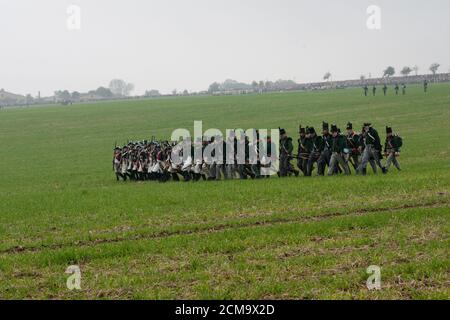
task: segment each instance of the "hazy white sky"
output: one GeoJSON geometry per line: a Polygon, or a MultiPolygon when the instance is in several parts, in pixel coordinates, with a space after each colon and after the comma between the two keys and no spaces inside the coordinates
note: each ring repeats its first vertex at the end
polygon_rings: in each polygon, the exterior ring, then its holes
{"type": "Polygon", "coordinates": [[[147,89],[158,89],[163,92],[175,90],[205,90],[211,82],[232,78],[240,81],[292,79],[298,82],[320,81],[326,71],[331,71],[335,80],[357,78],[362,74],[378,76],[387,65],[393,65],[398,71],[405,65],[421,67],[419,72],[426,72],[432,62],[441,62],[441,73],[450,69],[450,0],[309,0],[114,0],[0,0],[0,87],[12,92],[51,95],[54,90],[86,91],[108,85],[110,79],[121,78],[136,85],[135,94],[141,94],[147,89]],[[381,8],[381,30],[375,31],[367,29],[367,7],[373,4],[381,8]],[[81,7],[81,30],[69,31],[66,24],[69,16],[66,11],[71,4],[81,7]]]}

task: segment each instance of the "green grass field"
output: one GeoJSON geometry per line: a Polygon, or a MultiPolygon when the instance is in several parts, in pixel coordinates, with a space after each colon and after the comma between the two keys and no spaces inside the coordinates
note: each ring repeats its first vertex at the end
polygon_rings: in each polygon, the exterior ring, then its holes
{"type": "Polygon", "coordinates": [[[0,180],[0,298],[39,299],[179,299],[383,299],[448,299],[450,284],[449,236],[450,226],[450,84],[431,86],[427,95],[418,87],[409,87],[407,96],[362,97],[362,89],[239,96],[168,98],[135,101],[9,109],[0,110],[0,154],[2,171],[0,180]],[[168,138],[174,128],[193,128],[193,120],[203,120],[204,128],[270,128],[285,127],[296,142],[298,124],[320,127],[323,119],[342,127],[350,120],[359,128],[364,121],[371,121],[384,140],[384,126],[390,124],[405,140],[400,160],[404,171],[393,170],[387,175],[354,176],[324,177],[188,183],[117,183],[111,168],[112,149],[115,141],[123,144],[127,139],[168,138]],[[382,268],[382,289],[370,292],[366,287],[366,267],[376,264],[382,268]],[[66,289],[66,267],[79,264],[82,274],[81,291],[66,289]]]}

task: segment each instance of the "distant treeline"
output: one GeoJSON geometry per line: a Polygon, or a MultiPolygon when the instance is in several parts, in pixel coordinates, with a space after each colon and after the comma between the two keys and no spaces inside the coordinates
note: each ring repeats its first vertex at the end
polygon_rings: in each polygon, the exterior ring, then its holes
{"type": "Polygon", "coordinates": [[[29,94],[25,96],[11,93],[0,88],[0,107],[5,106],[15,106],[49,104],[61,104],[65,105],[74,103],[87,102],[136,99],[152,97],[167,97],[182,96],[205,95],[232,95],[274,92],[296,91],[307,90],[320,90],[345,88],[389,84],[387,85],[402,84],[412,84],[423,83],[426,79],[429,83],[450,82],[450,73],[435,73],[437,74],[401,76],[397,77],[391,76],[387,76],[380,78],[367,78],[362,77],[356,80],[333,81],[330,74],[326,81],[311,83],[297,83],[292,80],[262,81],[254,81],[251,83],[244,83],[229,79],[221,83],[215,82],[210,85],[208,90],[197,92],[189,92],[186,90],[179,92],[175,90],[170,94],[162,94],[157,90],[147,90],[143,96],[133,96],[129,94],[135,87],[131,84],[119,79],[112,80],[109,87],[100,87],[87,93],[71,92],[64,90],[55,91],[54,95],[50,97],[33,97],[29,94]]]}

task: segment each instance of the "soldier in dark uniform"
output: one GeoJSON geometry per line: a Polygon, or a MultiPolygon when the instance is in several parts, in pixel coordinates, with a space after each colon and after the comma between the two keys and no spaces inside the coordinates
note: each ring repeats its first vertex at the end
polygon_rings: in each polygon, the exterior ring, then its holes
{"type": "MultiPolygon", "coordinates": [[[[203,180],[206,181],[208,180],[209,176],[210,169],[210,165],[207,163],[205,155],[205,151],[209,144],[209,138],[205,136],[204,136],[202,140],[202,163],[200,169],[200,174],[203,180]]],[[[210,161],[209,158],[208,161],[210,161]]]]}
{"type": "Polygon", "coordinates": [[[394,90],[395,88],[396,95],[398,95],[399,91],[399,86],[400,85],[396,84],[394,90]]]}
{"type": "Polygon", "coordinates": [[[259,155],[260,157],[259,148],[259,144],[260,140],[259,131],[257,130],[255,130],[256,138],[256,140],[251,143],[250,143],[249,147],[256,153],[257,161],[257,163],[253,163],[249,166],[251,166],[252,173],[254,174],[255,178],[260,179],[261,177],[261,165],[259,155]]]}
{"type": "Polygon", "coordinates": [[[377,86],[376,88],[375,84],[372,89],[373,95],[374,97],[376,94],[377,86]]]}
{"type": "Polygon", "coordinates": [[[215,143],[217,146],[222,145],[222,150],[221,152],[217,152],[217,156],[216,154],[217,159],[215,163],[215,180],[221,180],[222,175],[224,179],[227,179],[226,168],[225,170],[226,156],[226,143],[223,138],[222,136],[218,135],[215,139],[215,143]]]}
{"type": "Polygon", "coordinates": [[[368,94],[368,90],[369,90],[367,85],[366,85],[363,87],[364,91],[364,95],[367,96],[368,94]]]}
{"type": "MultiPolygon", "coordinates": [[[[359,163],[360,165],[361,161],[362,155],[364,151],[365,147],[364,139],[365,135],[363,133],[365,132],[364,125],[361,130],[361,134],[359,136],[359,148],[358,146],[359,154],[361,155],[359,158],[359,163]]],[[[369,158],[369,163],[374,173],[377,173],[377,165],[373,156],[369,158]]],[[[363,175],[365,175],[367,171],[365,167],[362,172],[363,175]]],[[[358,165],[356,169],[357,174],[358,172],[358,165]]]]}
{"type": "Polygon", "coordinates": [[[331,151],[332,137],[329,131],[329,124],[325,122],[323,122],[323,127],[322,136],[323,146],[320,157],[318,160],[318,174],[320,175],[324,175],[326,168],[329,164],[331,159],[331,151]]]}
{"type": "Polygon", "coordinates": [[[386,165],[386,170],[389,170],[391,163],[400,171],[401,167],[397,159],[400,155],[400,147],[401,149],[403,143],[401,137],[395,134],[393,134],[393,131],[391,127],[386,127],[386,135],[387,133],[384,149],[384,154],[387,158],[386,165]]]}
{"type": "Polygon", "coordinates": [[[280,129],[280,173],[279,171],[280,177],[285,177],[292,173],[298,176],[299,172],[293,168],[291,162],[293,149],[292,138],[288,137],[285,129],[280,129]]]}
{"type": "MultiPolygon", "coordinates": [[[[209,159],[208,167],[209,167],[208,177],[208,181],[211,181],[216,179],[216,165],[213,160],[214,159],[209,159]]],[[[212,136],[208,142],[208,147],[209,145],[213,145],[217,142],[215,142],[216,137],[214,136],[212,136]]],[[[213,157],[215,157],[215,150],[212,150],[211,155],[213,157]]]]}
{"type": "Polygon", "coordinates": [[[237,171],[236,161],[237,143],[236,137],[234,131],[231,131],[229,136],[227,137],[224,149],[226,162],[225,167],[226,175],[227,179],[234,179],[235,175],[237,171]]]}
{"type": "Polygon", "coordinates": [[[402,86],[402,94],[405,95],[406,93],[406,86],[404,83],[402,86]]]}
{"type": "Polygon", "coordinates": [[[305,176],[307,173],[307,163],[309,158],[309,154],[310,152],[307,148],[307,138],[306,129],[304,128],[300,125],[299,128],[298,150],[297,159],[297,165],[298,167],[303,173],[305,176]]]}
{"type": "Polygon", "coordinates": [[[386,96],[388,88],[386,84],[384,84],[383,89],[384,96],[386,96]]]}
{"type": "MultiPolygon", "coordinates": [[[[365,175],[367,165],[371,159],[374,159],[377,165],[381,168],[383,173],[386,173],[386,169],[381,163],[381,144],[379,136],[377,131],[372,127],[370,123],[365,123],[363,129],[362,137],[363,141],[364,149],[362,155],[361,163],[358,168],[357,173],[365,175]]],[[[374,171],[376,170],[376,167],[373,167],[374,171]]]]}
{"type": "Polygon", "coordinates": [[[121,177],[124,180],[122,181],[126,181],[127,177],[127,176],[122,173],[122,167],[121,169],[122,161],[122,149],[118,147],[115,147],[113,155],[113,169],[114,171],[116,176],[116,180],[119,181],[121,177]]]}
{"type": "MultiPolygon", "coordinates": [[[[191,145],[191,154],[193,158],[192,168],[191,173],[192,171],[192,177],[194,182],[199,181],[202,177],[206,180],[206,176],[202,174],[202,166],[203,160],[200,156],[200,154],[198,158],[196,158],[195,150],[198,149],[202,149],[202,152],[204,147],[203,144],[203,139],[200,137],[196,137],[198,138],[194,141],[196,142],[191,145]]],[[[176,177],[174,175],[175,179],[176,181],[176,177]]]]}
{"type": "Polygon", "coordinates": [[[347,162],[345,158],[345,152],[347,148],[346,138],[341,134],[340,134],[338,129],[336,125],[332,125],[331,130],[332,136],[332,140],[331,153],[332,151],[331,159],[329,165],[328,171],[328,175],[332,175],[338,173],[337,166],[339,165],[343,168],[346,175],[350,175],[350,170],[347,162]]]}
{"type": "Polygon", "coordinates": [[[356,171],[357,167],[358,169],[360,156],[361,154],[359,148],[360,136],[353,129],[353,124],[349,122],[346,127],[347,133],[347,146],[349,150],[348,157],[348,162],[350,162],[356,171]]]}
{"type": "Polygon", "coordinates": [[[131,149],[131,169],[129,170],[130,174],[132,180],[138,180],[137,177],[137,166],[138,162],[137,153],[137,145],[133,143],[131,149]]]}
{"type": "Polygon", "coordinates": [[[313,168],[314,162],[318,162],[320,156],[323,149],[323,140],[321,136],[318,136],[314,128],[315,127],[310,127],[308,132],[309,134],[309,139],[308,143],[310,146],[310,153],[307,165],[307,176],[311,176],[313,168]]]}
{"type": "Polygon", "coordinates": [[[262,179],[263,178],[270,178],[271,173],[273,172],[272,169],[275,169],[274,164],[276,160],[276,147],[275,143],[271,141],[271,136],[267,136],[265,142],[264,139],[261,147],[266,149],[260,149],[260,155],[264,153],[265,150],[265,155],[260,158],[261,171],[260,171],[262,179]]]}
{"type": "Polygon", "coordinates": [[[249,141],[247,136],[241,135],[241,136],[237,142],[237,146],[238,154],[237,152],[238,170],[240,178],[241,179],[246,179],[249,177],[254,178],[253,171],[252,173],[251,167],[249,164],[249,141]],[[239,150],[242,148],[244,150],[244,154],[241,155],[239,150]]]}
{"type": "Polygon", "coordinates": [[[424,80],[424,92],[427,93],[428,85],[428,81],[426,80],[424,80]]]}

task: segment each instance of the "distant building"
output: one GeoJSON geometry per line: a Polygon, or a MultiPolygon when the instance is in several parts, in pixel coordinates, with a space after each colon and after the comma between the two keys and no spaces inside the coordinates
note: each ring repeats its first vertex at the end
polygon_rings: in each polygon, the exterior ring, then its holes
{"type": "Polygon", "coordinates": [[[2,88],[1,90],[0,88],[0,105],[2,106],[19,105],[23,105],[27,103],[27,99],[26,96],[11,93],[6,91],[2,88]]]}

